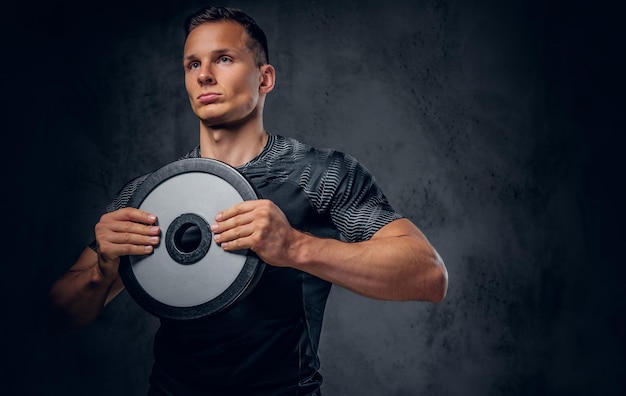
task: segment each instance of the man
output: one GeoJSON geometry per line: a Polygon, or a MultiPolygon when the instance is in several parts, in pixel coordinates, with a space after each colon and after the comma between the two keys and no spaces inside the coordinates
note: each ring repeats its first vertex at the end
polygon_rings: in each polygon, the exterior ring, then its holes
{"type": "MultiPolygon", "coordinates": [[[[154,341],[155,362],[150,379],[150,395],[319,395],[321,383],[317,353],[324,308],[332,283],[365,296],[389,300],[442,301],[447,291],[447,272],[441,258],[414,224],[393,210],[367,170],[350,156],[331,150],[318,150],[289,138],[270,134],[264,129],[263,110],[266,96],[275,85],[275,69],[269,62],[265,35],[252,19],[238,10],[214,7],[201,10],[186,19],[184,52],[185,84],[192,110],[200,121],[199,146],[181,158],[204,157],[220,160],[235,167],[248,178],[264,199],[245,201],[220,212],[211,227],[215,242],[226,251],[251,249],[267,264],[259,281],[246,296],[216,315],[193,321],[162,319],[154,341]]],[[[125,256],[150,254],[160,240],[162,231],[157,225],[157,215],[126,206],[129,198],[146,176],[130,182],[114,200],[95,227],[95,239],[66,274],[54,284],[51,293],[54,302],[73,326],[84,326],[95,320],[104,306],[125,288],[118,273],[119,260],[125,256]]]]}

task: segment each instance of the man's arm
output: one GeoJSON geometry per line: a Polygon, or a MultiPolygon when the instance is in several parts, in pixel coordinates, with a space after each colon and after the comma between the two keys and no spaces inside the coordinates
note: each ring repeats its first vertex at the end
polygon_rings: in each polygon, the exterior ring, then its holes
{"type": "Polygon", "coordinates": [[[61,329],[83,326],[90,324],[96,319],[104,306],[122,291],[124,287],[118,272],[120,257],[127,255],[139,255],[152,253],[154,245],[158,244],[160,231],[159,227],[155,225],[156,217],[144,211],[132,208],[125,208],[103,215],[95,227],[96,240],[98,245],[97,253],[87,246],[75,264],[59,279],[53,284],[50,294],[55,316],[55,323],[61,329]]]}
{"type": "Polygon", "coordinates": [[[299,238],[302,247],[298,249],[300,254],[296,261],[295,267],[332,282],[360,294],[373,298],[388,300],[416,300],[438,302],[443,300],[447,291],[447,271],[440,256],[414,224],[406,219],[398,219],[384,226],[367,241],[354,243],[342,242],[330,239],[321,239],[308,236],[299,238]]]}
{"type": "Polygon", "coordinates": [[[368,297],[387,300],[415,300],[439,302],[446,296],[448,282],[447,271],[442,259],[423,234],[413,223],[406,219],[395,220],[383,227],[367,241],[352,243],[317,237],[293,229],[280,209],[269,200],[244,201],[218,214],[212,229],[216,241],[226,250],[251,249],[270,265],[296,268],[368,297]]]}
{"type": "Polygon", "coordinates": [[[105,275],[98,264],[97,253],[87,246],[75,264],[59,279],[54,284],[50,292],[55,315],[55,325],[61,329],[85,326],[93,322],[98,316],[102,308],[124,288],[119,276],[113,275],[105,275]]]}

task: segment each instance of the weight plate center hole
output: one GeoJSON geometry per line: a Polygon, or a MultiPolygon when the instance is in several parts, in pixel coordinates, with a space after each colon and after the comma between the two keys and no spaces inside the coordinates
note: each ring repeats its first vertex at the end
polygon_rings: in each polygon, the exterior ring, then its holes
{"type": "Polygon", "coordinates": [[[208,223],[202,217],[192,213],[187,213],[179,216],[168,226],[165,238],[165,244],[170,257],[180,264],[192,264],[198,262],[208,253],[211,243],[212,234],[208,223]]]}
{"type": "Polygon", "coordinates": [[[196,250],[200,245],[202,241],[202,233],[200,229],[196,224],[192,223],[187,223],[181,225],[179,229],[175,232],[174,239],[174,245],[180,252],[185,253],[190,253],[196,250]]]}

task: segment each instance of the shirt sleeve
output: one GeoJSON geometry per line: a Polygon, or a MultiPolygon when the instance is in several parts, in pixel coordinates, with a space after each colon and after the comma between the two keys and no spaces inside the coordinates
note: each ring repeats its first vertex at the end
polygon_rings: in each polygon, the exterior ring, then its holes
{"type": "Polygon", "coordinates": [[[322,207],[327,206],[333,222],[345,240],[352,242],[369,240],[380,228],[393,221],[404,216],[392,207],[371,173],[353,157],[344,153],[334,152],[327,159],[327,166],[318,189],[317,199],[328,201],[317,203],[322,207]]]}

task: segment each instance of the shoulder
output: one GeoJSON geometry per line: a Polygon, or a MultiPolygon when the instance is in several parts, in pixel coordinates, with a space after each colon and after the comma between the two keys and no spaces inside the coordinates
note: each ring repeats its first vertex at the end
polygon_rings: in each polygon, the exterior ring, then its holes
{"type": "Polygon", "coordinates": [[[357,167],[359,163],[353,156],[344,152],[331,148],[320,148],[293,138],[279,135],[272,135],[272,144],[268,151],[266,160],[278,159],[311,167],[319,166],[328,169],[348,171],[357,167]]]}
{"type": "Polygon", "coordinates": [[[367,190],[376,184],[373,176],[354,156],[332,148],[319,148],[292,138],[277,135],[272,137],[272,141],[265,156],[259,162],[254,170],[250,170],[249,174],[253,177],[257,177],[265,182],[273,182],[278,183],[289,182],[298,186],[315,202],[319,200],[328,203],[339,195],[350,194],[355,191],[367,190]]]}
{"type": "MultiPolygon", "coordinates": [[[[108,205],[106,211],[109,212],[117,210],[127,206],[131,198],[140,187],[157,169],[152,171],[135,177],[129,180],[117,193],[113,200],[108,205]]],[[[198,146],[171,162],[171,163],[185,159],[199,157],[200,150],[198,146]]]]}

